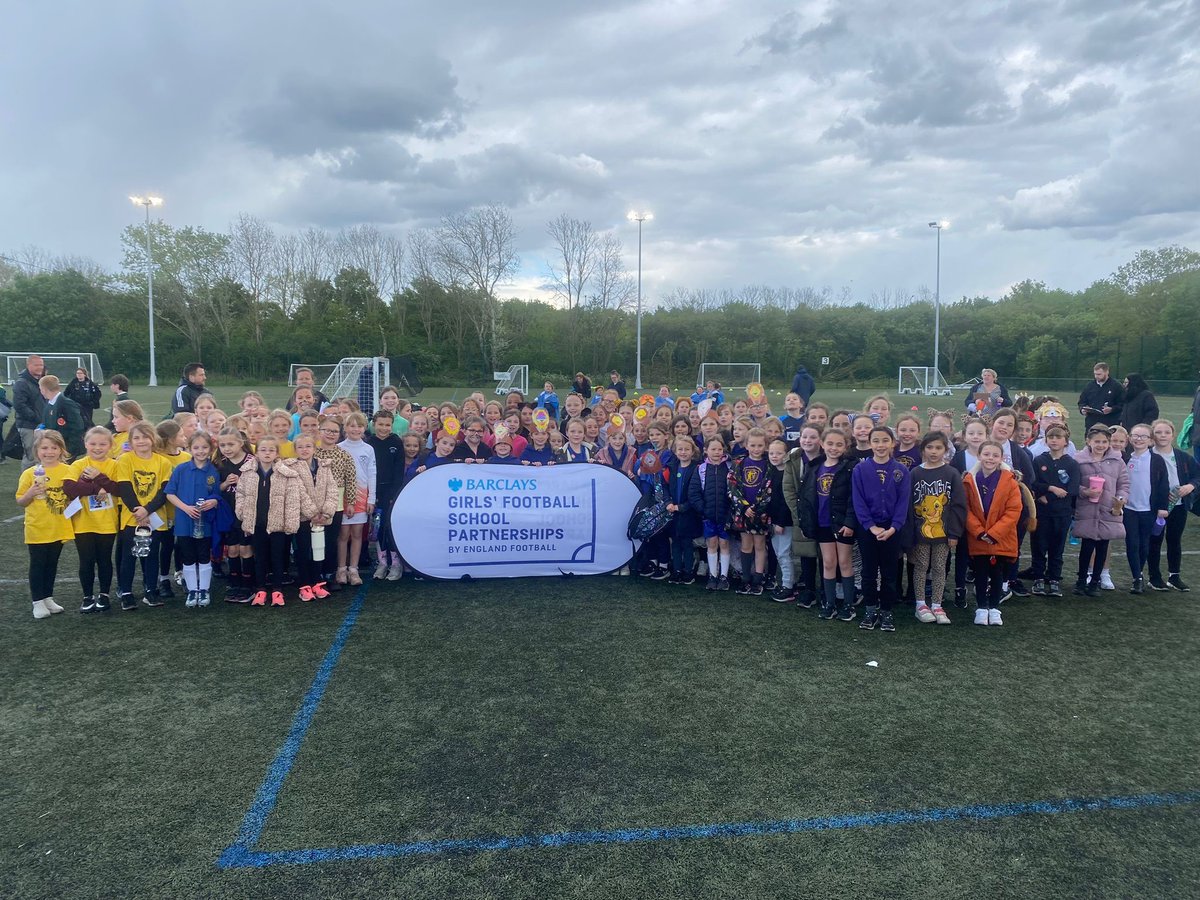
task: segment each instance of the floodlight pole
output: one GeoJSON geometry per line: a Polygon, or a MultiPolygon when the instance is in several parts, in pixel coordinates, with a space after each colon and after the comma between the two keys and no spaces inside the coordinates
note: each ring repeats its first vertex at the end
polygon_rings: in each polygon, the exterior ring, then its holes
{"type": "Polygon", "coordinates": [[[136,205],[142,205],[145,209],[145,215],[146,229],[145,233],[146,251],[146,268],[148,280],[148,307],[149,329],[150,369],[148,386],[157,387],[155,335],[153,295],[153,269],[151,252],[150,218],[150,208],[162,204],[163,200],[155,196],[131,196],[130,200],[136,205]]]}
{"type": "Polygon", "coordinates": [[[636,349],[637,357],[635,380],[635,389],[640,391],[642,387],[641,372],[642,350],[642,337],[641,333],[642,317],[642,293],[641,289],[642,277],[642,230],[643,222],[653,218],[653,214],[649,212],[642,212],[632,211],[628,213],[627,218],[638,223],[638,259],[636,349]]]}
{"type": "Polygon", "coordinates": [[[949,225],[946,221],[932,221],[927,224],[936,230],[936,262],[935,285],[935,316],[933,389],[938,389],[940,372],[939,366],[940,346],[940,240],[941,230],[949,225]]]}

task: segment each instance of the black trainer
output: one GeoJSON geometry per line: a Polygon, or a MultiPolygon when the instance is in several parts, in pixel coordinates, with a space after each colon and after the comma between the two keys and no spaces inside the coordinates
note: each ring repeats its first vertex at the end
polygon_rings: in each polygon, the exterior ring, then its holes
{"type": "Polygon", "coordinates": [[[1024,585],[1022,581],[1018,579],[1014,579],[1009,582],[1009,589],[1011,596],[1026,597],[1030,595],[1029,591],[1024,585]]]}
{"type": "Polygon", "coordinates": [[[861,630],[873,630],[876,626],[879,615],[878,606],[866,606],[863,617],[858,626],[861,630]]]}
{"type": "Polygon", "coordinates": [[[1177,574],[1170,574],[1167,580],[1168,585],[1178,591],[1183,592],[1187,592],[1191,590],[1188,585],[1182,581],[1181,577],[1177,574]]]}
{"type": "Polygon", "coordinates": [[[681,573],[678,582],[681,585],[686,586],[695,585],[697,578],[694,572],[689,572],[685,573],[681,573]]]}
{"type": "Polygon", "coordinates": [[[92,596],[87,596],[83,598],[80,608],[80,613],[87,614],[94,612],[97,608],[96,603],[96,597],[92,596]]]}
{"type": "Polygon", "coordinates": [[[1060,582],[1056,580],[1049,580],[1047,587],[1047,596],[1062,598],[1063,594],[1062,588],[1060,582]]]}
{"type": "Polygon", "coordinates": [[[668,568],[664,567],[658,567],[649,577],[651,580],[662,581],[670,579],[672,574],[668,568]]]}
{"type": "Polygon", "coordinates": [[[879,630],[886,632],[895,632],[896,629],[894,621],[894,614],[890,611],[886,611],[881,614],[879,620],[879,630]]]}
{"type": "Polygon", "coordinates": [[[805,588],[797,592],[796,599],[797,606],[805,609],[812,608],[817,603],[816,593],[810,589],[805,588]]]}
{"type": "Polygon", "coordinates": [[[152,590],[148,590],[143,593],[142,601],[146,606],[151,608],[162,607],[164,603],[157,591],[152,590]]]}
{"type": "Polygon", "coordinates": [[[1047,594],[1045,583],[1042,579],[1039,578],[1034,580],[1031,590],[1031,593],[1036,596],[1043,596],[1047,594]]]}
{"type": "Polygon", "coordinates": [[[111,609],[111,603],[108,595],[103,593],[96,596],[96,611],[101,612],[109,612],[111,609]]]}
{"type": "Polygon", "coordinates": [[[162,598],[174,598],[174,592],[169,578],[165,579],[160,579],[157,591],[157,594],[162,598]]]}
{"type": "Polygon", "coordinates": [[[1156,591],[1169,591],[1171,588],[1165,583],[1160,575],[1158,576],[1151,576],[1149,580],[1149,586],[1156,591]]]}
{"type": "Polygon", "coordinates": [[[1074,594],[1078,596],[1093,596],[1088,593],[1088,581],[1080,577],[1075,584],[1073,591],[1074,594]]]}
{"type": "Polygon", "coordinates": [[[718,577],[710,575],[706,582],[705,589],[708,591],[717,591],[719,582],[718,577]]]}
{"type": "Polygon", "coordinates": [[[771,599],[780,603],[790,603],[795,601],[795,595],[792,589],[780,587],[771,592],[771,599]]]}
{"type": "Polygon", "coordinates": [[[823,605],[820,609],[818,615],[819,618],[827,620],[832,620],[836,617],[837,613],[836,607],[829,605],[830,606],[823,605]]]}
{"type": "Polygon", "coordinates": [[[954,593],[954,605],[960,609],[965,609],[967,605],[966,589],[956,587],[954,593]]]}
{"type": "Polygon", "coordinates": [[[1130,589],[1130,593],[1139,595],[1144,593],[1144,583],[1143,578],[1140,577],[1133,579],[1132,584],[1130,589]]]}
{"type": "Polygon", "coordinates": [[[728,576],[721,576],[719,580],[717,590],[720,591],[728,591],[732,588],[728,576]]]}
{"type": "Polygon", "coordinates": [[[138,608],[137,603],[132,594],[120,594],[120,603],[122,611],[137,611],[138,608]]]}
{"type": "Polygon", "coordinates": [[[856,614],[854,607],[847,604],[839,608],[837,615],[838,620],[846,622],[854,621],[856,614]]]}
{"type": "Polygon", "coordinates": [[[1100,581],[1093,579],[1088,581],[1085,590],[1086,597],[1099,597],[1101,590],[1100,581]]]}

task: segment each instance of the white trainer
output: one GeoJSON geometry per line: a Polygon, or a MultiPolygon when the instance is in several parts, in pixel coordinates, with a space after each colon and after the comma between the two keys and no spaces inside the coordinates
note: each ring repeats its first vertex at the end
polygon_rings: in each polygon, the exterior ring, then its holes
{"type": "Polygon", "coordinates": [[[941,605],[936,605],[932,607],[932,613],[937,624],[942,625],[949,625],[952,623],[941,605]]]}
{"type": "Polygon", "coordinates": [[[1100,585],[1101,589],[1110,591],[1115,590],[1115,585],[1112,580],[1110,573],[1107,569],[1101,572],[1100,585]]]}
{"type": "Polygon", "coordinates": [[[46,608],[43,600],[33,601],[32,608],[34,619],[43,619],[51,616],[50,610],[46,608]]]}
{"type": "Polygon", "coordinates": [[[987,624],[991,626],[1001,626],[1003,623],[1000,609],[996,608],[988,610],[988,619],[987,624]]]}
{"type": "Polygon", "coordinates": [[[62,606],[53,601],[53,597],[46,597],[42,602],[48,611],[53,614],[61,613],[65,610],[62,606]]]}
{"type": "Polygon", "coordinates": [[[916,606],[915,615],[920,622],[928,624],[936,622],[936,617],[927,604],[921,603],[916,606]]]}
{"type": "Polygon", "coordinates": [[[398,564],[390,567],[387,573],[386,580],[391,581],[396,581],[401,580],[402,574],[402,567],[398,564]]]}
{"type": "Polygon", "coordinates": [[[976,625],[981,625],[985,626],[989,624],[989,617],[987,609],[979,608],[975,610],[974,623],[976,625]]]}
{"type": "Polygon", "coordinates": [[[373,576],[375,580],[380,580],[384,579],[388,572],[388,567],[386,563],[379,563],[374,571],[374,575],[373,576]]]}

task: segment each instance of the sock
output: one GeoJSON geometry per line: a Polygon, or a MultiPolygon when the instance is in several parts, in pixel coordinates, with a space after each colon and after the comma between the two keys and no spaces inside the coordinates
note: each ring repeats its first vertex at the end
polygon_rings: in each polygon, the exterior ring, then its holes
{"type": "Polygon", "coordinates": [[[842,579],[843,591],[844,596],[843,603],[848,607],[853,606],[855,598],[854,576],[847,576],[842,579]]]}
{"type": "Polygon", "coordinates": [[[393,567],[400,567],[402,564],[400,555],[398,551],[394,552],[391,552],[391,563],[393,567]]]}
{"type": "Polygon", "coordinates": [[[197,579],[198,589],[202,591],[208,591],[211,585],[213,566],[209,563],[203,563],[198,566],[197,579]]]}
{"type": "Polygon", "coordinates": [[[240,557],[230,557],[228,560],[228,574],[232,583],[237,583],[241,576],[241,561],[240,557]]]}
{"type": "Polygon", "coordinates": [[[731,554],[728,552],[721,556],[718,550],[720,573],[721,577],[728,577],[731,561],[731,554]]]}
{"type": "Polygon", "coordinates": [[[752,583],[754,572],[754,556],[753,552],[741,551],[741,566],[742,580],[747,583],[752,583]]]}
{"type": "Polygon", "coordinates": [[[184,579],[186,588],[189,593],[199,590],[197,574],[194,566],[187,566],[184,571],[184,579]]]}
{"type": "Polygon", "coordinates": [[[836,591],[837,583],[835,578],[825,578],[823,582],[824,601],[823,606],[830,608],[834,608],[837,604],[836,591]]]}
{"type": "Polygon", "coordinates": [[[381,548],[377,548],[377,556],[379,565],[384,566],[388,565],[387,559],[388,557],[388,552],[381,548]]]}
{"type": "Polygon", "coordinates": [[[719,551],[707,551],[707,563],[709,575],[711,577],[718,577],[719,567],[719,551]]]}

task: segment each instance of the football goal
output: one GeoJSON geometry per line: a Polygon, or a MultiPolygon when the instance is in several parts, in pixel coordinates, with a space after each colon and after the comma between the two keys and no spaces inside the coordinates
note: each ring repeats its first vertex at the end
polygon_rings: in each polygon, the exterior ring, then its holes
{"type": "Polygon", "coordinates": [[[302,369],[309,369],[313,374],[313,383],[319,385],[324,383],[337,367],[337,364],[318,364],[294,363],[290,365],[289,373],[288,386],[294,388],[297,384],[297,372],[302,369]]]}
{"type": "Polygon", "coordinates": [[[949,396],[955,392],[969,389],[980,379],[976,378],[961,384],[949,384],[937,368],[929,367],[906,367],[899,368],[898,385],[898,393],[932,396],[949,396]]]}
{"type": "Polygon", "coordinates": [[[337,364],[321,386],[320,390],[330,401],[342,397],[349,397],[355,399],[364,413],[369,416],[374,413],[380,391],[390,383],[390,363],[386,357],[357,357],[355,358],[344,358],[337,364]]]}
{"type": "Polygon", "coordinates": [[[529,367],[525,365],[511,366],[507,371],[494,371],[493,377],[498,383],[494,393],[502,396],[514,391],[519,391],[524,397],[528,398],[529,392],[529,367]]]}
{"type": "Polygon", "coordinates": [[[41,356],[45,363],[45,374],[54,374],[64,383],[74,379],[77,369],[82,368],[86,370],[93,381],[102,386],[104,376],[96,354],[92,353],[39,353],[35,351],[12,351],[0,353],[4,360],[5,381],[10,382],[26,367],[26,361],[29,356],[35,354],[41,356]]]}
{"type": "Polygon", "coordinates": [[[757,363],[706,363],[700,365],[697,378],[697,387],[701,388],[710,380],[719,384],[723,390],[729,389],[743,390],[752,383],[761,383],[761,365],[757,363]]]}

